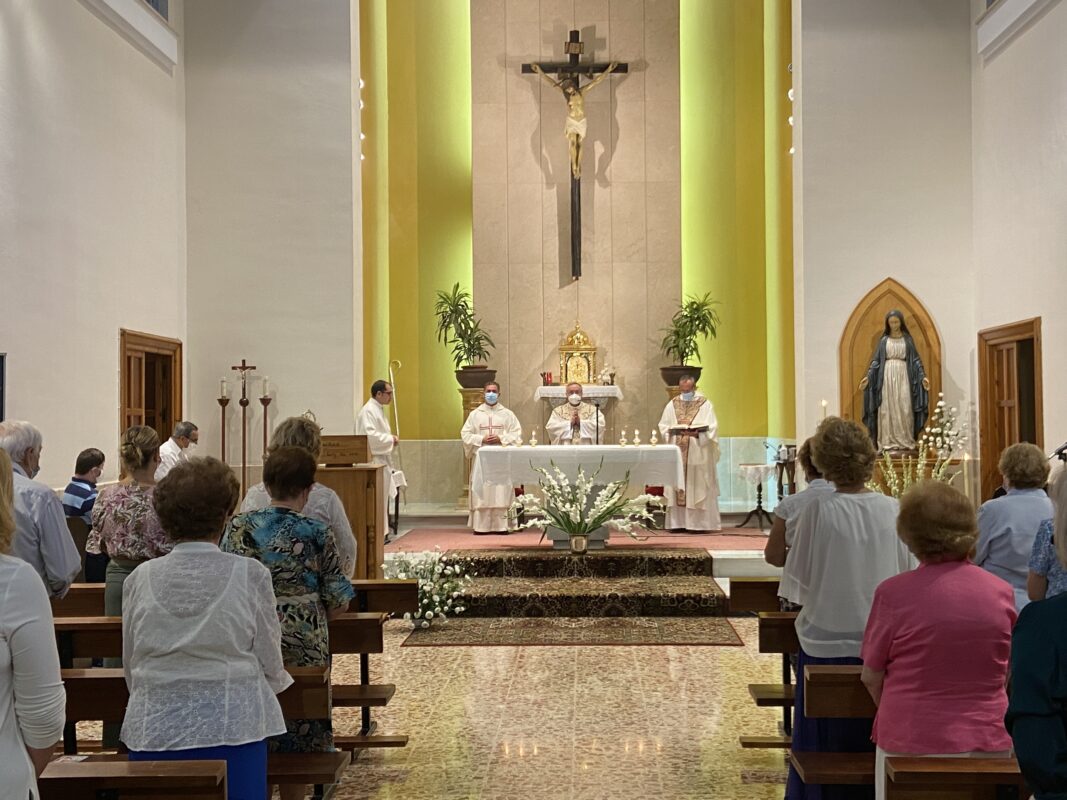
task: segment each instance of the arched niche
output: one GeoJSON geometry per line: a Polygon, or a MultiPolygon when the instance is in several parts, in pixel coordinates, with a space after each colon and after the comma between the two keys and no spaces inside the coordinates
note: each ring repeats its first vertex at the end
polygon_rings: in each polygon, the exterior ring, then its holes
{"type": "Polygon", "coordinates": [[[931,415],[942,385],[942,345],[936,326],[925,306],[905,286],[888,277],[866,294],[853,311],[844,329],[839,346],[839,375],[841,416],[862,422],[863,414],[863,392],[859,390],[859,383],[866,375],[875,350],[884,329],[886,314],[894,308],[903,312],[907,325],[924,366],[931,385],[931,415]]]}

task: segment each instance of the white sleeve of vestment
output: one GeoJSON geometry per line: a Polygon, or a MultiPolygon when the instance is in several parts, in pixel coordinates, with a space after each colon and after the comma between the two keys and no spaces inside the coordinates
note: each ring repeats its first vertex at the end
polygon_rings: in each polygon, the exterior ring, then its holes
{"type": "Polygon", "coordinates": [[[597,408],[594,415],[590,418],[581,420],[581,429],[580,434],[582,439],[589,439],[595,443],[599,443],[597,436],[598,432],[601,440],[606,432],[605,420],[603,415],[597,408]]]}
{"type": "Polygon", "coordinates": [[[673,404],[672,402],[668,402],[665,407],[658,424],[659,431],[661,440],[666,443],[670,441],[670,428],[676,426],[676,417],[673,404]]]}
{"type": "Polygon", "coordinates": [[[336,492],[331,491],[329,495],[328,506],[329,525],[333,529],[339,556],[346,576],[351,578],[355,570],[357,561],[357,544],[349,521],[342,502],[336,492]]]}
{"type": "Polygon", "coordinates": [[[561,417],[554,414],[550,415],[545,427],[551,444],[560,444],[565,441],[569,441],[571,437],[571,428],[569,418],[561,417]]]}
{"type": "Polygon", "coordinates": [[[65,692],[61,677],[51,609],[44,585],[31,566],[19,564],[12,575],[0,604],[0,628],[10,653],[13,705],[12,723],[17,724],[25,745],[34,748],[50,748],[62,737],[65,718],[65,692]]]}
{"type": "Polygon", "coordinates": [[[500,437],[503,444],[510,446],[517,445],[522,442],[522,427],[516,415],[508,409],[504,415],[505,428],[500,437]]]}
{"type": "Polygon", "coordinates": [[[157,482],[161,481],[178,463],[179,459],[179,453],[173,453],[170,448],[160,449],[160,457],[161,461],[155,473],[154,477],[157,482]]]}
{"type": "Polygon", "coordinates": [[[367,436],[369,449],[372,455],[388,455],[394,448],[393,436],[385,422],[384,417],[380,418],[369,409],[363,409],[360,413],[357,424],[357,432],[367,436]]]}
{"type": "Polygon", "coordinates": [[[479,425],[481,413],[479,409],[475,409],[468,416],[461,430],[461,438],[463,443],[466,456],[472,458],[482,444],[483,439],[483,435],[479,433],[480,428],[479,425]]]}
{"type": "Polygon", "coordinates": [[[261,483],[253,486],[248,490],[240,507],[239,513],[245,513],[265,508],[270,505],[270,497],[263,484],[261,483]]]}
{"type": "Polygon", "coordinates": [[[262,668],[265,680],[276,695],[293,683],[293,679],[285,669],[281,653],[281,630],[276,608],[277,603],[269,570],[255,559],[245,559],[246,563],[247,587],[254,612],[256,625],[253,644],[253,650],[262,668]]]}

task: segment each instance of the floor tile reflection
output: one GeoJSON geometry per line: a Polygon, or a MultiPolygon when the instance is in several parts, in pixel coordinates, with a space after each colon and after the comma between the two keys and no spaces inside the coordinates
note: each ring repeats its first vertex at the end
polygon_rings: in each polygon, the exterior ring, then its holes
{"type": "MultiPolygon", "coordinates": [[[[348,769],[336,795],[339,800],[582,800],[605,797],[614,800],[713,798],[768,800],[783,797],[784,750],[741,750],[738,736],[776,734],[780,715],[772,709],[756,709],[747,695],[747,683],[780,681],[777,659],[756,653],[756,620],[733,620],[745,647],[472,647],[400,648],[410,629],[402,622],[388,623],[385,655],[372,658],[372,680],[397,684],[396,696],[387,708],[374,710],[380,733],[406,733],[411,737],[408,748],[369,751],[348,769]]],[[[335,710],[335,731],[349,733],[359,728],[358,709],[335,710]]],[[[355,681],[358,676],[358,660],[341,656],[335,665],[335,681],[355,681]]]]}

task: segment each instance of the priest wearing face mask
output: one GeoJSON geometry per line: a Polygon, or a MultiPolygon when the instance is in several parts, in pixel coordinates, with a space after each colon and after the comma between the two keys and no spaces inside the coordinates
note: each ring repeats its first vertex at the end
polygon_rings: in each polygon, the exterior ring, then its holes
{"type": "Polygon", "coordinates": [[[577,383],[569,383],[567,387],[567,403],[556,407],[551,414],[546,425],[546,429],[550,443],[554,445],[581,445],[599,444],[606,432],[605,418],[598,408],[592,404],[584,402],[582,398],[583,386],[577,383]]]}
{"type": "Polygon", "coordinates": [[[719,451],[716,416],[711,401],[697,391],[694,376],[686,375],[679,380],[679,395],[666,405],[659,426],[663,440],[681,448],[685,475],[685,486],[683,490],[667,489],[667,513],[666,526],[670,529],[683,529],[695,532],[720,531],[722,526],[718,503],[719,490],[716,473],[719,451]]]}
{"type": "MultiPolygon", "coordinates": [[[[470,413],[461,431],[461,437],[466,455],[472,459],[482,446],[515,446],[522,442],[522,429],[516,415],[499,402],[500,387],[498,383],[490,382],[484,386],[484,402],[470,413]]],[[[487,485],[479,487],[471,487],[469,525],[476,534],[500,533],[507,532],[508,526],[507,514],[514,497],[512,486],[487,485]]]]}

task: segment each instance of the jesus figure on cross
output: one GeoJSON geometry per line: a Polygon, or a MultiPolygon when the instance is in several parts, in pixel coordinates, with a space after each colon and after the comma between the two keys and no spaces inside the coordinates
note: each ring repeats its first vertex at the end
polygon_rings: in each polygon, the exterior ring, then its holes
{"type": "Polygon", "coordinates": [[[579,86],[579,75],[566,75],[557,81],[545,74],[539,65],[535,63],[531,65],[533,71],[541,76],[548,83],[562,92],[567,103],[569,111],[564,128],[565,135],[568,139],[572,174],[575,179],[581,178],[581,159],[582,145],[587,132],[588,123],[584,107],[584,95],[602,82],[618,67],[618,62],[611,62],[604,71],[598,74],[584,86],[579,86]]]}

